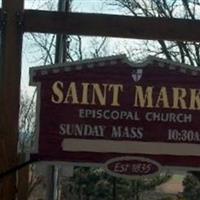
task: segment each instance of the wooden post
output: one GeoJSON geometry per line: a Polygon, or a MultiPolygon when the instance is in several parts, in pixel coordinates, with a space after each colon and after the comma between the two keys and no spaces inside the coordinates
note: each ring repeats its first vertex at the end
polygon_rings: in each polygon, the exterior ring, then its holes
{"type": "MultiPolygon", "coordinates": [[[[0,163],[3,167],[2,171],[6,171],[10,167],[17,165],[17,151],[18,129],[18,113],[19,109],[20,87],[21,65],[22,36],[22,32],[20,28],[20,15],[16,15],[21,13],[23,9],[24,0],[2,0],[2,10],[6,13],[4,18],[5,22],[2,32],[1,58],[0,73],[0,136],[1,140],[5,147],[5,156],[7,159],[7,163],[3,163],[2,157],[0,157],[0,163]]],[[[1,200],[14,200],[16,196],[16,174],[6,177],[2,182],[2,190],[0,196],[1,200]]]]}

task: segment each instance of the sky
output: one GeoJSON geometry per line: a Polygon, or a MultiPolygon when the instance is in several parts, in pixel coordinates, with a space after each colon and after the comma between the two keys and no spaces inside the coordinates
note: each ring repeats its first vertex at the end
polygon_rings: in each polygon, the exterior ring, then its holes
{"type": "MultiPolygon", "coordinates": [[[[73,0],[72,9],[72,11],[79,12],[99,13],[120,14],[119,10],[118,10],[112,7],[114,6],[110,4],[111,0],[73,0]]],[[[34,9],[47,10],[51,9],[52,10],[57,10],[57,4],[58,0],[49,0],[51,3],[48,4],[46,3],[48,0],[25,0],[25,8],[28,9],[34,9]]]]}

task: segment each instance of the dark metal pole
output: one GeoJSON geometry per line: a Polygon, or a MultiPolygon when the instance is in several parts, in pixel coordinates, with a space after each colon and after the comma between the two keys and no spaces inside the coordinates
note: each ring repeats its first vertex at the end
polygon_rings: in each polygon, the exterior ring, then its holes
{"type": "MultiPolygon", "coordinates": [[[[55,59],[55,63],[62,63],[67,61],[67,57],[69,49],[68,41],[69,35],[65,34],[57,34],[56,37],[56,42],[55,59]]],[[[58,5],[58,9],[59,11],[67,13],[70,12],[71,6],[71,4],[72,0],[60,0],[58,5]]]]}
{"type": "MultiPolygon", "coordinates": [[[[49,185],[47,193],[48,199],[49,200],[59,200],[59,168],[53,165],[51,166],[49,166],[49,185]]],[[[55,57],[55,64],[64,62],[66,60],[65,55],[66,57],[66,49],[65,51],[66,46],[65,44],[66,36],[63,34],[57,34],[56,37],[55,57]]],[[[63,12],[68,12],[69,10],[69,0],[59,0],[58,5],[58,11],[63,12]]]]}
{"type": "MultiPolygon", "coordinates": [[[[65,57],[66,53],[65,55],[66,49],[65,50],[66,46],[65,43],[66,35],[64,34],[57,34],[56,37],[56,41],[55,58],[55,64],[57,63],[61,63],[65,62],[65,57]]],[[[58,5],[58,11],[67,12],[69,12],[70,7],[70,3],[69,1],[71,0],[59,0],[58,5]]]]}

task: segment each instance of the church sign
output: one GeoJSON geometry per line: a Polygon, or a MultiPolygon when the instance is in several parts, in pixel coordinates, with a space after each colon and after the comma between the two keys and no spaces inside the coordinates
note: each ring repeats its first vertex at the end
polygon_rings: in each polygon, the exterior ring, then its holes
{"type": "MultiPolygon", "coordinates": [[[[145,62],[137,64],[131,62],[124,56],[115,56],[102,58],[51,66],[31,68],[30,72],[31,80],[31,85],[36,86],[38,91],[37,110],[38,157],[43,160],[58,161],[64,161],[81,164],[93,164],[112,166],[110,171],[113,171],[112,165],[105,164],[115,159],[119,159],[120,163],[147,163],[141,159],[147,159],[149,163],[157,163],[152,165],[156,169],[160,166],[167,168],[198,168],[200,165],[200,128],[199,124],[200,114],[200,73],[197,69],[153,57],[149,57],[145,62]],[[130,158],[129,162],[125,159],[130,158]]],[[[156,170],[150,169],[150,173],[156,170]]]]}

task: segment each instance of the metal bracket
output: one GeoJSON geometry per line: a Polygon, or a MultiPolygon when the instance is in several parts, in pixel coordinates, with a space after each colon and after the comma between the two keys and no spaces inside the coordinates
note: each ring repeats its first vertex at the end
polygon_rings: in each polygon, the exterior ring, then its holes
{"type": "Polygon", "coordinates": [[[21,29],[23,28],[24,22],[24,17],[22,12],[17,12],[16,15],[17,26],[21,29]]]}
{"type": "Polygon", "coordinates": [[[7,20],[7,12],[6,11],[2,11],[0,18],[0,30],[1,30],[6,26],[7,20]]]}

